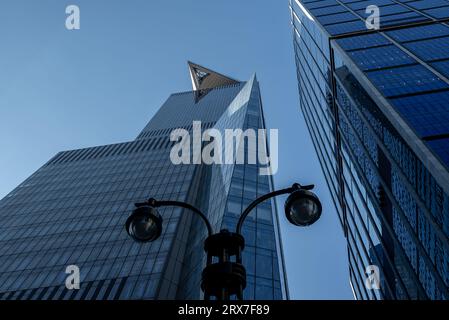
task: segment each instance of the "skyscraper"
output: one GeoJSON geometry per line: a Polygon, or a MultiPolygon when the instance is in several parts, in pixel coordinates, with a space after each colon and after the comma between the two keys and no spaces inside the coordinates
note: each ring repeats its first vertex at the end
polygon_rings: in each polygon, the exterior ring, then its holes
{"type": "Polygon", "coordinates": [[[301,109],[316,150],[347,240],[350,280],[355,297],[361,299],[449,299],[449,49],[449,1],[443,0],[428,1],[378,0],[369,1],[339,0],[307,1],[291,0],[290,4],[301,109]],[[376,26],[376,18],[380,18],[380,24],[376,26]]]}
{"type": "MultiPolygon", "coordinates": [[[[134,141],[60,152],[0,201],[0,299],[197,299],[201,298],[200,277],[205,261],[203,241],[207,234],[205,226],[197,216],[177,208],[166,208],[161,211],[164,222],[162,235],[157,241],[150,243],[137,243],[127,235],[124,225],[136,202],[144,201],[149,198],[184,201],[196,206],[206,213],[216,231],[222,228],[233,229],[242,210],[255,198],[273,189],[272,177],[259,174],[260,164],[174,164],[169,156],[176,141],[171,141],[170,136],[173,130],[182,128],[195,135],[195,125],[201,121],[201,129],[259,129],[265,126],[258,82],[255,76],[245,82],[238,81],[193,63],[188,64],[194,90],[172,94],[134,141]],[[78,266],[81,277],[79,290],[69,290],[66,286],[68,266],[78,266]]],[[[244,292],[244,299],[284,299],[288,297],[285,279],[276,207],[274,202],[267,201],[261,204],[248,218],[243,228],[246,244],[242,260],[246,267],[248,284],[244,292]]]]}

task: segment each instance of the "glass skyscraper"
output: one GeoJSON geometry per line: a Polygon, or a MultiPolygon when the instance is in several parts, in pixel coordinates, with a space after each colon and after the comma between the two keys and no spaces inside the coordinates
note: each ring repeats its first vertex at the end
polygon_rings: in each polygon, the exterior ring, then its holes
{"type": "MultiPolygon", "coordinates": [[[[206,213],[216,231],[225,228],[234,230],[239,214],[255,198],[272,190],[273,186],[271,176],[259,174],[260,164],[195,164],[173,164],[170,158],[171,147],[177,142],[169,140],[172,130],[182,128],[195,135],[194,122],[201,121],[202,130],[214,128],[221,132],[225,129],[265,128],[259,85],[255,76],[245,82],[235,80],[193,63],[188,64],[194,90],[172,94],[134,141],[68,151],[60,152],[0,201],[0,300],[30,299],[82,299],[201,299],[200,276],[205,263],[203,244],[207,231],[202,221],[192,213],[176,208],[160,208],[164,221],[162,237],[151,243],[137,243],[127,235],[124,225],[136,202],[144,201],[149,198],[184,201],[196,206],[206,213]],[[67,278],[66,267],[71,265],[79,266],[81,278],[80,290],[68,290],[65,284],[67,278]]],[[[244,299],[287,299],[288,295],[285,278],[276,207],[274,201],[265,201],[250,215],[244,225],[243,232],[246,239],[243,261],[247,271],[247,286],[244,292],[244,299]]]]}
{"type": "Polygon", "coordinates": [[[449,299],[449,25],[449,0],[377,0],[373,1],[347,0],[291,0],[290,5],[301,108],[318,156],[346,237],[351,283],[356,299],[449,299]],[[373,13],[371,5],[376,5],[380,13],[380,27],[372,29],[373,13]],[[373,286],[377,275],[379,285],[373,286]]]}

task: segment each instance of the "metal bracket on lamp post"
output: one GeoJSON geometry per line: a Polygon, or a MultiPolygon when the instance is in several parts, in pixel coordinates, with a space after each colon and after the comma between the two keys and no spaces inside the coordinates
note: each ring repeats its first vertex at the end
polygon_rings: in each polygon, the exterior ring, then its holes
{"type": "Polygon", "coordinates": [[[208,219],[200,210],[193,206],[185,202],[168,200],[159,201],[153,198],[151,198],[147,200],[147,202],[142,203],[138,203],[134,204],[137,206],[144,205],[148,205],[156,208],[159,207],[168,206],[172,206],[181,207],[185,209],[188,209],[194,212],[203,220],[206,225],[208,232],[208,236],[211,236],[213,234],[213,230],[211,225],[208,219]]]}
{"type": "Polygon", "coordinates": [[[290,194],[295,191],[300,189],[305,190],[312,190],[314,187],[314,185],[310,185],[302,186],[300,184],[296,183],[291,187],[271,192],[258,198],[255,200],[244,210],[239,219],[236,228],[236,232],[237,234],[241,234],[241,232],[242,226],[246,218],[253,209],[259,204],[271,198],[281,195],[286,194],[290,194]]]}

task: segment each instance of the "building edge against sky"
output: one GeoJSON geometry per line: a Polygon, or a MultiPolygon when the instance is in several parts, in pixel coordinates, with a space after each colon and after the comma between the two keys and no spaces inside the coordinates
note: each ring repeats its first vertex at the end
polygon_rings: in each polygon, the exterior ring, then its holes
{"type": "MultiPolygon", "coordinates": [[[[252,200],[273,190],[272,176],[259,175],[260,164],[246,164],[199,165],[189,164],[175,165],[170,160],[170,151],[175,142],[170,140],[170,132],[180,127],[192,133],[194,121],[201,121],[202,129],[215,128],[221,132],[226,129],[256,129],[265,128],[259,85],[255,76],[244,83],[189,62],[189,70],[194,90],[171,95],[134,141],[60,152],[0,201],[0,300],[45,299],[85,300],[96,299],[201,299],[200,277],[205,261],[203,246],[206,231],[200,218],[176,208],[166,208],[160,211],[164,218],[163,233],[156,242],[143,244],[135,242],[125,233],[124,224],[135,203],[154,197],[158,199],[185,201],[196,206],[206,213],[216,231],[222,228],[234,229],[239,215],[252,200]],[[78,265],[81,275],[80,290],[68,290],[65,285],[68,265],[78,265]]],[[[243,227],[246,244],[242,259],[247,271],[248,285],[244,292],[244,299],[288,299],[288,294],[280,236],[278,216],[275,201],[270,200],[261,204],[248,218],[243,227]]]]}
{"type": "Polygon", "coordinates": [[[312,1],[290,0],[290,7],[301,108],[317,153],[347,240],[351,287],[357,299],[449,299],[449,125],[449,33],[449,1],[369,1],[335,0],[312,1]],[[371,13],[366,11],[367,5],[377,5],[380,10],[380,31],[367,30],[365,20],[371,13]],[[374,272],[373,266],[379,268],[380,283],[378,289],[366,285],[367,274],[374,272]]]}

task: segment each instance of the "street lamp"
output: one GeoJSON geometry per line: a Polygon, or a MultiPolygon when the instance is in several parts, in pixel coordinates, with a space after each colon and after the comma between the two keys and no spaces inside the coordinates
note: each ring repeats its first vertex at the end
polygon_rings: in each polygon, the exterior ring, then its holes
{"type": "Polygon", "coordinates": [[[285,210],[286,218],[293,224],[297,226],[308,226],[312,224],[317,221],[320,217],[322,209],[321,204],[317,196],[313,193],[305,189],[299,189],[290,194],[285,203],[285,210]]]}
{"type": "Polygon", "coordinates": [[[178,201],[158,201],[152,198],[145,202],[135,204],[136,208],[127,220],[125,226],[128,233],[133,239],[139,242],[148,242],[155,241],[162,234],[162,218],[156,207],[175,206],[188,209],[195,213],[205,222],[208,232],[208,236],[204,243],[204,249],[207,255],[207,263],[202,273],[201,288],[204,293],[205,301],[214,296],[217,300],[229,300],[233,294],[239,299],[243,299],[243,290],[246,286],[246,271],[242,263],[242,254],[245,244],[245,240],[241,233],[243,223],[248,215],[258,204],[278,195],[289,194],[285,204],[285,212],[287,220],[297,226],[309,226],[318,220],[321,214],[322,206],[317,196],[311,192],[313,185],[302,186],[296,183],[292,187],[271,192],[256,199],[241,213],[234,233],[224,229],[214,235],[212,227],[208,219],[200,210],[189,204],[178,201]]]}
{"type": "Polygon", "coordinates": [[[160,235],[162,231],[162,218],[158,211],[152,206],[148,205],[141,204],[134,210],[132,215],[127,219],[126,224],[126,229],[129,235],[135,240],[139,242],[147,242],[156,240],[160,235]]]}

